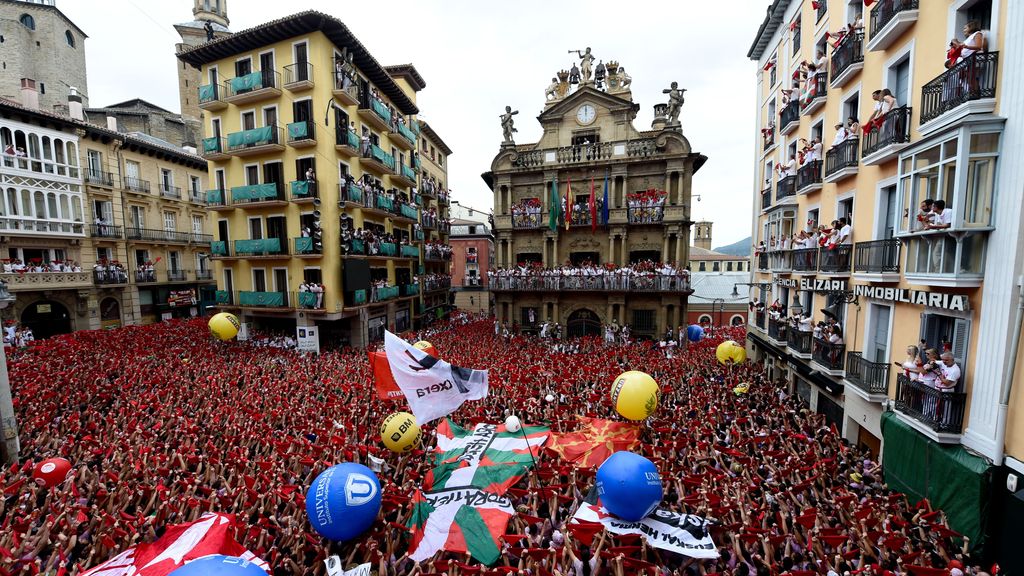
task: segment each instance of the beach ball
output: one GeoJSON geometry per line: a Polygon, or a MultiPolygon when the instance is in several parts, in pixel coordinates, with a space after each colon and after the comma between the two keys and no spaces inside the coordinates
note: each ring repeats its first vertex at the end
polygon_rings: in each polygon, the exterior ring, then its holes
{"type": "Polygon", "coordinates": [[[425,352],[434,358],[438,358],[437,352],[435,348],[431,343],[427,341],[421,340],[413,344],[414,347],[425,352]]]}
{"type": "Polygon", "coordinates": [[[226,312],[222,312],[211,317],[208,323],[209,329],[212,335],[216,338],[223,341],[229,340],[233,338],[238,334],[240,323],[238,319],[235,315],[226,312]]]}
{"type": "Polygon", "coordinates": [[[634,522],[643,519],[656,509],[663,497],[663,489],[660,475],[654,463],[642,456],[631,452],[620,451],[613,454],[599,467],[596,476],[596,486],[601,504],[612,514],[621,519],[634,522]]]}
{"type": "Polygon", "coordinates": [[[419,445],[421,430],[414,415],[407,412],[397,412],[388,416],[381,425],[381,442],[390,450],[397,453],[407,452],[419,445]]]}
{"type": "Polygon", "coordinates": [[[613,406],[620,415],[629,420],[640,421],[652,416],[657,407],[660,395],[660,390],[656,381],[646,373],[638,371],[627,371],[618,376],[613,383],[611,391],[611,398],[613,406]]]}
{"type": "Polygon", "coordinates": [[[49,488],[59,485],[65,481],[68,476],[72,473],[72,465],[67,459],[57,457],[44,460],[35,465],[32,476],[37,485],[49,488]]]}
{"type": "Polygon", "coordinates": [[[697,342],[701,340],[704,336],[704,329],[700,325],[694,324],[690,324],[687,328],[686,332],[687,338],[690,342],[697,342]]]}
{"type": "Polygon", "coordinates": [[[217,554],[202,557],[188,562],[170,573],[171,576],[267,576],[267,572],[259,566],[242,558],[217,554]]]}
{"type": "Polygon", "coordinates": [[[719,362],[723,364],[730,362],[738,364],[744,362],[746,358],[746,351],[744,347],[732,340],[721,342],[716,350],[716,356],[719,362]]]}
{"type": "Polygon", "coordinates": [[[306,495],[306,510],[310,523],[316,532],[327,539],[338,542],[344,542],[357,538],[373,524],[381,508],[381,490],[379,481],[375,474],[367,467],[357,463],[342,463],[327,469],[318,476],[311,485],[306,495]]]}
{"type": "Polygon", "coordinates": [[[750,384],[747,382],[743,382],[736,386],[733,390],[736,395],[740,395],[745,394],[749,391],[750,384]]]}

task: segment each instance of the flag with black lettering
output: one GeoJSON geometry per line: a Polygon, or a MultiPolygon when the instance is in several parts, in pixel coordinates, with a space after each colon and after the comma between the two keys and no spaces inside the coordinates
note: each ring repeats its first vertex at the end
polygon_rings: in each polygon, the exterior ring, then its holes
{"type": "Polygon", "coordinates": [[[411,345],[389,331],[385,333],[385,350],[394,380],[405,396],[419,424],[425,424],[455,412],[466,400],[480,400],[488,395],[488,371],[457,367],[438,359],[411,345]]]}

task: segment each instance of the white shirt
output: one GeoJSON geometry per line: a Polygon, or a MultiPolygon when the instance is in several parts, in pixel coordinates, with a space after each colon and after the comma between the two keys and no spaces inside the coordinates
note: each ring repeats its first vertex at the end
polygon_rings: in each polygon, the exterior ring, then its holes
{"type": "Polygon", "coordinates": [[[937,224],[946,224],[951,225],[953,217],[953,212],[951,208],[946,208],[937,216],[937,224]]]}
{"type": "Polygon", "coordinates": [[[959,366],[955,362],[952,366],[948,366],[943,363],[940,367],[940,371],[943,379],[954,382],[952,385],[942,383],[937,381],[935,386],[948,390],[953,390],[961,377],[961,371],[959,366]]]}
{"type": "Polygon", "coordinates": [[[841,244],[852,244],[852,227],[848,224],[843,226],[840,232],[841,244]]]}
{"type": "Polygon", "coordinates": [[[838,130],[833,141],[833,147],[841,143],[846,139],[849,134],[845,127],[838,130]]]}

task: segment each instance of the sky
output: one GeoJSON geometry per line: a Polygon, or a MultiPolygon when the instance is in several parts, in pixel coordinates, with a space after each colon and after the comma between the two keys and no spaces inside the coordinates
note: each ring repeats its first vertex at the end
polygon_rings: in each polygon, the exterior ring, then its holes
{"type": "MultiPolygon", "coordinates": [[[[488,170],[503,138],[498,117],[506,104],[521,112],[516,118],[517,143],[537,142],[542,132],[536,118],[544,106],[544,90],[557,70],[570,68],[574,58],[567,51],[590,46],[596,59],[619,61],[632,77],[633,98],[641,107],[634,124],[638,130],[650,129],[654,104],[667,100],[661,91],[674,81],[687,90],[680,120],[693,149],[710,158],[693,179],[693,219],[714,221],[713,244],[721,247],[750,235],[753,171],[756,64],[745,57],[764,15],[769,0],[704,1],[700,0],[606,2],[454,0],[393,0],[387,3],[320,0],[228,0],[230,29],[237,31],[310,8],[341,18],[382,65],[413,63],[428,84],[416,97],[421,117],[429,122],[454,152],[449,161],[449,185],[454,200],[480,210],[491,210],[493,195],[479,175],[488,170]]],[[[174,45],[179,38],[172,24],[192,20],[192,0],[57,0],[58,7],[90,36],[86,43],[90,106],[97,107],[138,97],[170,110],[179,111],[174,45]]]]}

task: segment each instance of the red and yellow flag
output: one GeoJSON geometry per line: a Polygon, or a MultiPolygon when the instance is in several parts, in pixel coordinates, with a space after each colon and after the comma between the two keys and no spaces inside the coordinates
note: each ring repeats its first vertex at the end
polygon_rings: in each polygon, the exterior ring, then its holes
{"type": "Polygon", "coordinates": [[[640,431],[637,425],[626,423],[594,418],[581,417],[579,420],[582,426],[578,431],[553,435],[548,447],[559,454],[562,458],[575,464],[580,467],[598,467],[614,452],[631,450],[639,444],[640,431]]]}

